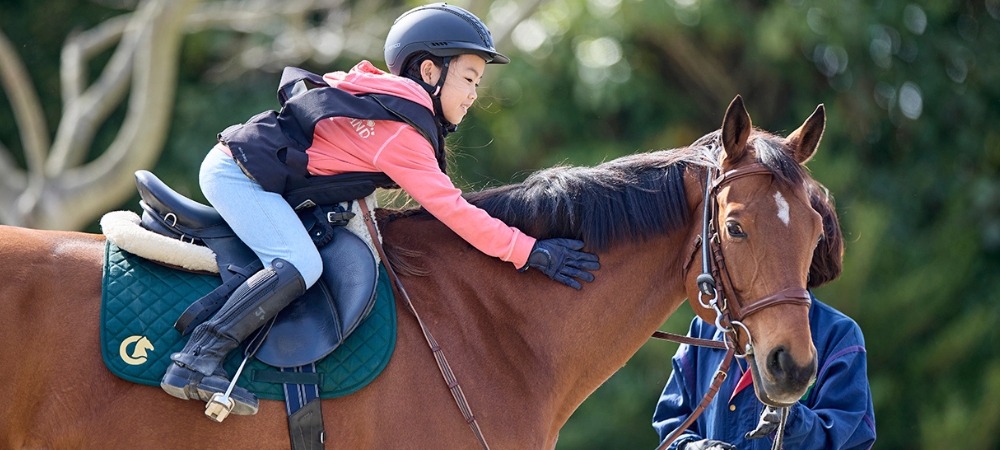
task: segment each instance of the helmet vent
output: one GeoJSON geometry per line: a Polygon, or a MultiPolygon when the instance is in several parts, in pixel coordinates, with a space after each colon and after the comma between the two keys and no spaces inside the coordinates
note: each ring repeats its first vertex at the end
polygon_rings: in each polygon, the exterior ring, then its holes
{"type": "Polygon", "coordinates": [[[442,47],[447,46],[449,45],[447,41],[439,41],[435,42],[431,42],[428,44],[434,47],[442,47]]]}

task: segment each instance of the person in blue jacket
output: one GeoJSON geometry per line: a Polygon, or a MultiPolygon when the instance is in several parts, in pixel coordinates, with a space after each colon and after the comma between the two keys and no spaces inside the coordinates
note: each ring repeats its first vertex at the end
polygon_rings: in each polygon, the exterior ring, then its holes
{"type": "MultiPolygon", "coordinates": [[[[812,338],[817,351],[818,369],[816,381],[799,401],[790,407],[784,435],[784,449],[870,449],[876,438],[874,412],[867,374],[866,353],[861,329],[852,319],[813,297],[809,315],[812,338]]],[[[717,395],[695,422],[669,446],[669,450],[697,450],[770,449],[774,440],[778,414],[776,409],[763,405],[755,395],[746,360],[738,359],[730,366],[726,379],[717,395]]],[[[687,419],[700,402],[711,383],[713,376],[726,352],[722,350],[681,344],[672,360],[673,370],[654,412],[653,425],[661,442],[687,419]]],[[[843,244],[832,201],[819,186],[811,194],[812,206],[823,216],[824,237],[814,254],[809,274],[809,288],[817,287],[838,277],[842,267],[843,244]]],[[[722,332],[713,325],[696,317],[691,324],[688,336],[722,341],[722,332]]]]}

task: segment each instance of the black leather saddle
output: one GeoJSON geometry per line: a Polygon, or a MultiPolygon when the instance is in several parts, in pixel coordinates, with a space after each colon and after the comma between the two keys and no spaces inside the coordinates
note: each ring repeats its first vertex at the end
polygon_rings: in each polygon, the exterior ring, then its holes
{"type": "MultiPolygon", "coordinates": [[[[378,272],[377,264],[369,247],[363,240],[343,227],[354,215],[337,204],[328,206],[315,204],[297,211],[318,248],[323,261],[323,274],[318,282],[278,314],[255,355],[259,360],[276,367],[297,367],[317,361],[335,350],[369,313],[374,303],[378,272]]],[[[151,231],[198,245],[208,246],[215,254],[223,284],[190,306],[174,325],[182,334],[186,334],[217,311],[236,287],[263,266],[258,258],[235,234],[215,209],[187,198],[173,190],[148,171],[137,171],[135,175],[143,210],[141,226],[151,231]]],[[[336,189],[336,180],[332,180],[328,189],[336,189]]]]}

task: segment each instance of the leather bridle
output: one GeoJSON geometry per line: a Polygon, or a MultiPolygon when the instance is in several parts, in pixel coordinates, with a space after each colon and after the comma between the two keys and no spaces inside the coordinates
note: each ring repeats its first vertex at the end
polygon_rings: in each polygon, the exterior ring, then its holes
{"type": "MultiPolygon", "coordinates": [[[[710,167],[706,171],[706,190],[703,211],[702,233],[696,241],[695,247],[701,249],[702,261],[702,273],[695,279],[699,290],[699,304],[705,308],[712,309],[717,313],[716,326],[724,331],[734,347],[738,336],[737,325],[747,333],[747,345],[742,354],[736,349],[736,356],[742,356],[752,351],[752,338],[747,327],[741,322],[747,317],[765,308],[778,304],[797,304],[807,306],[811,304],[809,292],[804,288],[794,287],[783,290],[748,303],[744,303],[735,291],[731,276],[721,246],[720,227],[714,225],[719,209],[718,195],[721,188],[740,178],[757,175],[773,176],[771,172],[764,164],[755,163],[722,173],[718,178],[713,179],[714,170],[710,167]]],[[[694,258],[694,251],[687,265],[689,267],[694,258]]]]}
{"type": "Polygon", "coordinates": [[[715,374],[711,386],[697,407],[682,425],[673,431],[657,449],[665,449],[690,426],[712,401],[725,379],[733,356],[744,357],[753,353],[753,341],[749,329],[741,322],[747,317],[768,307],[780,304],[795,304],[809,307],[812,298],[806,288],[789,288],[745,304],[735,292],[722,250],[718,227],[714,225],[719,209],[718,195],[721,188],[739,178],[756,175],[772,176],[772,172],[763,164],[755,163],[725,172],[715,178],[716,170],[709,166],[706,170],[705,194],[703,203],[702,232],[696,239],[685,270],[689,270],[696,254],[701,250],[702,272],[696,279],[699,295],[698,302],[703,308],[715,310],[716,315],[715,326],[724,332],[724,342],[683,336],[657,331],[653,337],[687,344],[727,349],[727,353],[715,374]],[[737,348],[738,338],[738,328],[742,328],[747,336],[746,346],[742,350],[737,348]]]}

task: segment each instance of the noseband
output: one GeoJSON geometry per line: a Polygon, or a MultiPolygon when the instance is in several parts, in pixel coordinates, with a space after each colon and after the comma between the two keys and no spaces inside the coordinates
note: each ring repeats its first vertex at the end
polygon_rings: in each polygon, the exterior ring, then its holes
{"type": "Polygon", "coordinates": [[[702,232],[696,241],[695,248],[687,265],[689,267],[700,245],[702,260],[702,273],[697,277],[696,282],[700,293],[698,301],[701,306],[716,311],[716,326],[725,332],[727,346],[739,352],[736,346],[738,335],[736,325],[747,333],[747,346],[736,356],[745,356],[753,351],[750,330],[741,322],[747,317],[765,308],[779,304],[796,304],[808,307],[811,303],[811,297],[805,288],[791,287],[748,303],[743,302],[735,291],[721,246],[721,239],[714,223],[719,210],[718,194],[722,187],[739,178],[756,175],[773,175],[767,167],[759,162],[722,173],[718,178],[714,178],[715,169],[709,167],[706,171],[706,185],[703,212],[702,232]]]}

